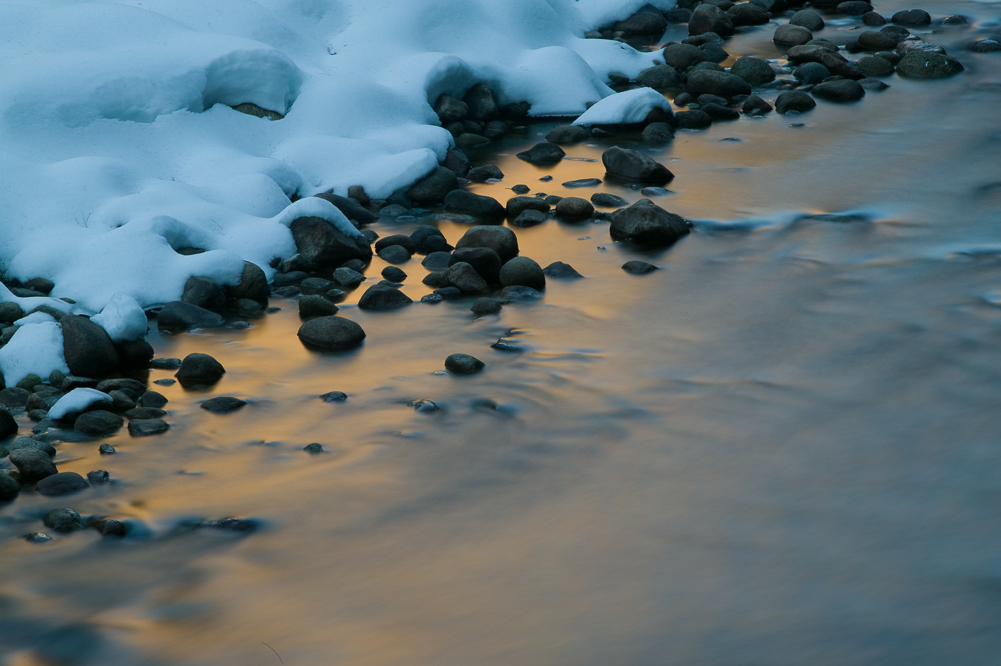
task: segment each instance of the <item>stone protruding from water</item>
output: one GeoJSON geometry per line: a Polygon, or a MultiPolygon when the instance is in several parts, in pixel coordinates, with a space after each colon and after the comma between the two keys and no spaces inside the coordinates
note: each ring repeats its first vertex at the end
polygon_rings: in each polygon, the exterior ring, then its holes
{"type": "Polygon", "coordinates": [[[315,348],[328,351],[343,351],[355,348],[364,342],[366,335],[362,327],[355,322],[338,316],[327,316],[309,320],[302,325],[298,332],[298,336],[303,343],[315,348]]]}

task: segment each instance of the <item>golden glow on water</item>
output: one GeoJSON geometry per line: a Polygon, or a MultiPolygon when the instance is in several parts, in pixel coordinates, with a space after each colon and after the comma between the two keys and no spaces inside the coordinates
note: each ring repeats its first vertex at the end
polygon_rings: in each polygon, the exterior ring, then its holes
{"type": "MultiPolygon", "coordinates": [[[[971,244],[998,244],[994,212],[970,195],[996,160],[989,132],[931,119],[910,100],[928,101],[926,84],[893,79],[894,95],[868,95],[861,107],[824,106],[795,120],[773,116],[680,135],[659,156],[677,175],[661,205],[694,220],[764,222],[756,230],[725,233],[703,225],[671,250],[647,255],[611,242],[604,222],[569,225],[554,221],[517,231],[522,252],[542,265],[565,260],[587,278],[550,282],[543,301],[507,305],[498,316],[474,318],[467,300],[373,314],[354,307],[364,287],[348,295],[340,314],[360,323],[369,335],[361,349],[340,355],[311,352],[299,344],[296,300],[272,299],[282,311],[251,320],[254,327],[150,336],[159,357],[212,353],[229,371],[208,393],[152,384],[169,399],[168,434],[60,443],[58,461],[64,471],[108,470],[117,483],[62,499],[26,494],[1,511],[0,662],[5,666],[120,664],[337,664],[365,666],[498,664],[747,664],[976,663],[976,657],[1001,651],[992,603],[970,582],[996,579],[996,493],[1000,311],[983,297],[998,290],[997,262],[956,253],[971,244]],[[14,537],[41,529],[40,516],[58,505],[135,522],[133,537],[114,543],[87,529],[37,546],[14,537]],[[256,517],[264,527],[245,539],[212,532],[176,533],[184,517],[256,517]],[[787,223],[798,214],[858,210],[871,214],[875,224],[787,223]],[[487,362],[485,372],[468,378],[441,374],[446,355],[467,352],[487,362]],[[216,394],[239,396],[250,403],[233,415],[211,415],[198,405],[216,394]],[[627,276],[619,266],[638,257],[663,267],[647,277],[627,276]],[[502,335],[524,349],[514,355],[489,348],[502,335]],[[443,411],[421,415],[406,404],[433,399],[443,411]],[[337,389],[350,395],[346,403],[328,405],[317,396],[337,389]],[[320,441],[327,452],[312,457],[300,449],[320,441]],[[101,440],[117,447],[115,456],[98,455],[101,440]]],[[[602,176],[600,162],[566,161],[542,171],[512,157],[538,136],[502,145],[504,182],[472,188],[505,202],[516,182],[550,194],[588,196],[595,190],[566,190],[563,181],[602,176]]],[[[956,79],[937,86],[934,99],[977,119],[995,105],[956,79]]],[[[418,301],[425,272],[416,259],[405,264],[407,295],[418,301]]],[[[568,148],[569,156],[600,160],[601,144],[568,148]]],[[[375,224],[378,234],[409,233],[416,224],[375,224]]],[[[635,190],[605,183],[597,189],[637,200],[635,190]]],[[[466,227],[443,221],[439,226],[453,244],[466,227]]],[[[372,284],[386,264],[376,258],[367,272],[372,284]]],[[[172,372],[152,371],[150,381],[171,378],[172,372]]]]}

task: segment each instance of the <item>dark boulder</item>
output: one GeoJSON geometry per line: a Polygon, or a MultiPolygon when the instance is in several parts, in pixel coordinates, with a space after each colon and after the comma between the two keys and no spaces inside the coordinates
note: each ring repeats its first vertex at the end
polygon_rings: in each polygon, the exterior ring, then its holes
{"type": "Polygon", "coordinates": [[[362,236],[357,237],[346,235],[325,219],[311,216],[298,218],[291,223],[291,229],[298,251],[306,261],[328,266],[338,266],[352,259],[356,259],[366,262],[372,257],[372,250],[367,240],[362,236]]]}
{"type": "Polygon", "coordinates": [[[468,90],[462,101],[468,106],[469,112],[469,116],[475,120],[482,121],[496,120],[500,115],[500,110],[491,88],[485,84],[481,83],[475,85],[468,90]]]}
{"type": "Polygon", "coordinates": [[[460,189],[451,192],[446,196],[444,202],[446,208],[452,211],[480,218],[493,219],[503,218],[505,214],[505,209],[500,203],[491,197],[476,194],[460,189]]]}
{"type": "Polygon", "coordinates": [[[67,315],[60,320],[63,336],[63,346],[66,362],[73,374],[89,377],[102,377],[111,374],[119,364],[118,354],[107,332],[99,325],[84,317],[71,315],[67,315]]]}
{"type": "Polygon", "coordinates": [[[58,473],[56,466],[45,452],[35,448],[22,448],[10,453],[9,460],[19,471],[22,479],[26,482],[30,483],[58,473]]]}
{"type": "Polygon", "coordinates": [[[226,287],[227,294],[230,300],[235,301],[242,299],[246,299],[262,303],[267,303],[269,290],[266,275],[260,267],[251,262],[245,262],[240,282],[236,285],[226,287]]]}
{"type": "Polygon", "coordinates": [[[902,57],[897,66],[897,71],[900,76],[924,79],[934,79],[950,77],[964,71],[963,65],[957,60],[947,55],[938,53],[912,50],[902,57]]]}
{"type": "Polygon", "coordinates": [[[35,487],[36,491],[43,495],[50,496],[58,496],[71,494],[88,488],[89,486],[84,478],[80,474],[73,472],[62,472],[47,476],[37,482],[35,487]]]}
{"type": "Polygon", "coordinates": [[[523,212],[527,210],[535,210],[547,214],[550,210],[550,206],[543,200],[538,198],[525,196],[517,196],[509,199],[506,204],[506,216],[510,219],[515,219],[523,212]]]}
{"type": "MultiPolygon", "coordinates": [[[[157,321],[159,329],[174,330],[181,330],[194,327],[204,328],[221,326],[224,322],[223,317],[219,314],[198,306],[180,301],[174,301],[163,306],[158,314],[157,321]]],[[[75,369],[73,374],[80,374],[75,369]]]]}
{"type": "Polygon", "coordinates": [[[142,437],[165,433],[169,429],[169,424],[163,420],[158,418],[150,419],[133,419],[129,421],[128,430],[131,437],[142,437]]]}
{"type": "Polygon", "coordinates": [[[657,8],[647,3],[628,18],[615,24],[614,30],[623,32],[626,36],[639,35],[662,35],[667,27],[667,21],[663,13],[657,8]]]}
{"type": "Polygon", "coordinates": [[[671,66],[666,64],[658,65],[642,70],[636,78],[636,81],[639,85],[652,88],[659,91],[663,91],[681,84],[683,79],[678,70],[671,66]]]}
{"type": "Polygon", "coordinates": [[[602,153],[602,161],[607,173],[615,177],[632,181],[657,185],[662,185],[671,181],[674,176],[668,169],[645,154],[634,150],[614,146],[602,153]]]}
{"type": "Polygon", "coordinates": [[[193,353],[186,356],[183,360],[180,369],[174,375],[182,385],[193,385],[212,384],[220,380],[226,371],[222,364],[210,355],[199,353],[193,353]]]}
{"type": "Polygon", "coordinates": [[[434,110],[443,125],[448,123],[462,120],[469,115],[469,108],[466,103],[446,94],[440,95],[434,106],[434,110]]]}
{"type": "Polygon", "coordinates": [[[816,101],[808,94],[801,91],[785,91],[778,96],[775,103],[775,107],[779,114],[786,114],[792,112],[802,113],[810,110],[816,107],[816,101]]]}
{"type": "Polygon", "coordinates": [[[315,195],[318,198],[324,199],[332,204],[349,220],[362,224],[370,223],[378,220],[378,216],[367,210],[359,203],[351,198],[341,196],[328,192],[315,195]]]}
{"type": "Polygon", "coordinates": [[[124,419],[116,414],[105,410],[95,410],[81,413],[74,422],[74,429],[79,432],[92,436],[101,436],[108,435],[117,431],[124,425],[124,419]]]}
{"type": "Polygon", "coordinates": [[[695,8],[688,22],[689,35],[694,36],[712,32],[724,38],[734,34],[734,27],[730,17],[719,8],[710,4],[702,4],[695,8]]]}
{"type": "Polygon", "coordinates": [[[443,166],[439,166],[429,174],[412,185],[407,192],[408,196],[415,202],[421,204],[432,204],[442,202],[448,193],[458,188],[458,180],[454,171],[443,166]]]}
{"type": "Polygon", "coordinates": [[[398,289],[377,284],[369,288],[362,296],[358,304],[359,308],[365,310],[389,310],[401,308],[411,304],[413,301],[405,294],[398,289]]]}
{"type": "Polygon", "coordinates": [[[552,263],[543,269],[543,273],[547,278],[562,279],[579,279],[585,277],[570,265],[560,261],[552,263]]]}
{"type": "Polygon", "coordinates": [[[813,39],[813,34],[807,29],[801,26],[789,24],[779,25],[774,33],[772,41],[781,46],[797,46],[804,45],[813,39]]]}
{"type": "Polygon", "coordinates": [[[814,96],[828,101],[841,103],[858,101],[864,97],[865,91],[859,83],[850,79],[839,79],[822,83],[815,86],[811,91],[814,96]]]}
{"type": "Polygon", "coordinates": [[[511,229],[501,226],[475,226],[467,230],[456,244],[456,249],[472,247],[485,247],[494,250],[504,263],[517,255],[519,251],[517,237],[511,229]]]}
{"type": "Polygon", "coordinates": [[[707,93],[728,99],[738,95],[749,95],[751,91],[751,86],[741,78],[731,73],[708,70],[697,70],[690,73],[686,88],[687,92],[694,97],[707,93]]]}
{"type": "Polygon", "coordinates": [[[360,345],[367,336],[360,325],[350,320],[335,316],[316,318],[304,323],[297,332],[300,340],[309,346],[328,351],[341,351],[354,348],[360,345]]]}
{"type": "Polygon", "coordinates": [[[489,291],[489,287],[485,279],[477,272],[473,266],[465,262],[458,262],[451,265],[446,272],[446,277],[449,284],[458,289],[464,294],[469,295],[473,295],[485,293],[489,291]]]}
{"type": "Polygon", "coordinates": [[[562,160],[566,154],[560,147],[553,143],[547,142],[543,142],[537,144],[528,150],[517,154],[518,158],[536,165],[547,165],[554,164],[562,160]]]}
{"type": "Polygon", "coordinates": [[[493,249],[485,247],[469,247],[458,249],[452,253],[448,263],[449,267],[462,262],[469,264],[489,284],[498,284],[502,263],[500,257],[493,249]]]}
{"type": "Polygon", "coordinates": [[[699,63],[708,60],[707,55],[696,46],[688,44],[676,44],[666,45],[662,51],[662,55],[666,64],[682,72],[699,63]]]}
{"type": "Polygon", "coordinates": [[[741,78],[752,86],[761,86],[767,84],[775,79],[775,72],[765,60],[751,56],[743,56],[733,63],[730,73],[741,78]]]}
{"type": "Polygon", "coordinates": [[[594,211],[593,205],[585,199],[576,197],[564,197],[556,206],[555,212],[557,217],[565,219],[576,220],[586,219],[590,218],[594,211]]]}
{"type": "Polygon", "coordinates": [[[610,233],[613,239],[624,240],[640,245],[662,247],[671,245],[690,232],[690,225],[684,218],[669,212],[647,200],[642,200],[632,205],[616,211],[609,216],[610,226],[610,233]]]}
{"type": "Polygon", "coordinates": [[[6,439],[14,435],[18,432],[18,426],[14,418],[6,409],[0,408],[0,440],[6,439]]]}
{"type": "MultiPolygon", "coordinates": [[[[590,135],[584,127],[570,124],[564,124],[553,128],[545,137],[548,142],[559,145],[566,145],[575,144],[588,139],[590,135]]],[[[503,177],[502,173],[499,178],[503,177]]]]}
{"type": "Polygon", "coordinates": [[[458,353],[448,356],[445,361],[445,369],[452,373],[462,375],[468,375],[480,372],[486,366],[483,362],[470,355],[458,353]]]}
{"type": "Polygon", "coordinates": [[[193,276],[188,278],[184,286],[181,301],[193,305],[215,312],[222,312],[227,307],[227,299],[223,288],[210,278],[201,276],[193,276]]]}
{"type": "Polygon", "coordinates": [[[546,279],[542,268],[536,261],[524,256],[519,256],[508,261],[501,269],[499,277],[501,285],[505,287],[512,286],[526,286],[540,291],[546,288],[546,279]]]}
{"type": "Polygon", "coordinates": [[[920,9],[910,9],[908,10],[902,10],[897,12],[892,15],[891,20],[893,23],[913,27],[921,27],[931,25],[931,17],[928,12],[920,9]]]}

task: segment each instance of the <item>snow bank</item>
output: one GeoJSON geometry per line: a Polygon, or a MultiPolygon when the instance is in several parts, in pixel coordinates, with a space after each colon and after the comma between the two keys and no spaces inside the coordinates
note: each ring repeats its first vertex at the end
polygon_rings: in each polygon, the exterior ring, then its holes
{"type": "Polygon", "coordinates": [[[106,393],[90,388],[77,388],[72,390],[58,400],[50,409],[48,413],[48,418],[55,420],[61,419],[68,415],[81,412],[99,402],[113,403],[112,398],[106,393]]]}
{"type": "Polygon", "coordinates": [[[30,374],[34,374],[46,380],[53,371],[58,370],[66,374],[71,373],[64,358],[62,332],[58,323],[53,322],[30,323],[19,327],[9,342],[0,349],[0,370],[8,386],[12,386],[19,382],[30,374]]]}
{"type": "Polygon", "coordinates": [[[643,87],[615,94],[605,98],[595,104],[583,114],[575,120],[573,124],[586,126],[608,124],[630,124],[642,122],[653,109],[658,108],[665,110],[669,115],[673,115],[671,105],[663,95],[652,89],[643,87]]]}
{"type": "MultiPolygon", "coordinates": [[[[430,107],[442,92],[460,96],[475,82],[489,82],[502,104],[529,100],[532,114],[575,116],[613,92],[603,82],[613,69],[634,77],[656,57],[610,40],[584,40],[584,33],[630,15],[648,0],[231,0],[221,4],[196,0],[33,0],[0,6],[0,198],[0,268],[10,279],[48,278],[56,284],[51,299],[22,299],[26,312],[42,302],[65,311],[98,313],[122,294],[145,309],[179,298],[188,276],[205,275],[223,284],[235,284],[247,259],[272,274],[268,263],[296,252],[288,225],[297,214],[317,215],[346,230],[346,221],[334,207],[304,199],[290,207],[290,198],[362,185],[372,197],[384,197],[429,173],[453,143],[430,107]],[[286,117],[273,121],[230,109],[245,102],[286,117]],[[176,250],[193,245],[206,252],[182,256],[176,250]],[[56,299],[65,297],[78,302],[74,308],[56,299]]],[[[121,302],[99,320],[119,337],[133,334],[128,317],[138,326],[138,317],[118,311],[121,302]]],[[[671,9],[675,0],[652,0],[661,9],[671,9]]],[[[0,300],[15,299],[5,288],[0,300]]]]}

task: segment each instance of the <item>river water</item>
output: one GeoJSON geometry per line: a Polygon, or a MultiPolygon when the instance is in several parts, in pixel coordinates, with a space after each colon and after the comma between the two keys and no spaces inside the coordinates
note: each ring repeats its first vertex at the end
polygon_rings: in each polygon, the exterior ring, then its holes
{"type": "MultiPolygon", "coordinates": [[[[108,470],[117,483],[58,500],[26,493],[0,511],[0,662],[6,666],[119,664],[564,665],[977,665],[1001,663],[1001,114],[1001,55],[964,52],[973,36],[1001,30],[998,3],[940,2],[931,13],[967,15],[974,27],[938,27],[928,38],[962,58],[967,73],[945,81],[888,80],[892,88],[845,107],[822,102],[809,114],[721,123],[704,132],[684,132],[654,155],[677,175],[659,204],[696,222],[695,232],[667,251],[645,255],[610,241],[606,223],[547,224],[517,231],[522,252],[544,265],[557,260],[573,264],[587,279],[551,282],[541,302],[507,305],[499,316],[473,318],[468,302],[414,305],[398,312],[359,312],[356,291],[341,308],[369,333],[361,350],[335,356],[306,351],[298,341],[296,301],[273,298],[280,311],[252,321],[253,327],[150,336],[159,357],[209,352],[229,371],[209,394],[156,385],[170,400],[169,433],[145,439],[108,437],[119,453],[100,457],[96,441],[64,442],[57,457],[62,471],[108,470]],[[35,545],[15,537],[42,528],[38,517],[58,505],[132,522],[132,535],[116,542],[86,530],[35,545]],[[177,529],[187,518],[256,517],[263,528],[248,536],[177,529]],[[485,360],[488,369],[473,377],[444,376],[442,361],[456,351],[485,360]],[[238,413],[219,417],[197,408],[209,395],[236,395],[251,403],[238,413]],[[663,268],[648,276],[629,276],[619,266],[639,257],[663,268]],[[423,398],[440,404],[441,412],[420,414],[407,404],[423,398]],[[506,354],[489,346],[502,336],[523,351],[506,354]],[[350,394],[340,405],[316,398],[333,389],[350,394]],[[300,449],[319,441],[327,452],[313,457],[300,449]]],[[[567,148],[570,160],[542,170],[513,158],[551,125],[533,125],[475,160],[501,166],[505,180],[473,187],[504,202],[517,182],[550,194],[590,196],[594,189],[568,191],[560,182],[602,175],[600,142],[567,148]]],[[[730,53],[778,57],[769,28],[741,35],[724,45],[730,53]]],[[[428,291],[415,258],[404,291],[416,299],[428,291]]],[[[387,222],[372,226],[380,235],[411,232],[415,224],[387,222]]],[[[606,183],[596,189],[637,201],[639,192],[606,183]]],[[[820,36],[846,41],[850,25],[831,25],[820,36]]],[[[442,221],[440,227],[454,244],[465,225],[442,221]]],[[[876,7],[886,15],[906,6],[897,0],[876,7]]],[[[376,276],[386,264],[375,258],[367,275],[376,276]]]]}

